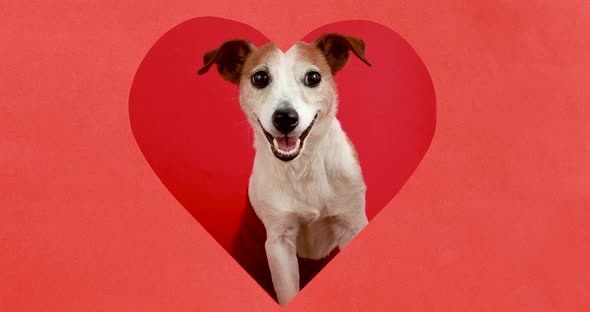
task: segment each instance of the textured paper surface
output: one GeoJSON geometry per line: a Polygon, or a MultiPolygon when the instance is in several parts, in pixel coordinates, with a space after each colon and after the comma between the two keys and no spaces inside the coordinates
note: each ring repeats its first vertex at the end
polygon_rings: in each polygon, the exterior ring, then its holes
{"type": "Polygon", "coordinates": [[[421,165],[393,201],[284,311],[582,311],[590,309],[589,243],[590,118],[588,108],[589,7],[586,1],[470,1],[409,1],[365,3],[346,1],[283,4],[273,1],[244,3],[179,1],[69,3],[25,2],[2,3],[0,35],[0,270],[0,309],[8,311],[277,311],[281,310],[232,260],[162,185],[141,154],[130,132],[127,103],[133,73],[147,50],[168,29],[195,16],[222,16],[249,24],[285,47],[317,27],[338,20],[359,18],[374,20],[396,31],[414,47],[426,65],[434,81],[439,111],[436,136],[421,165]]]}

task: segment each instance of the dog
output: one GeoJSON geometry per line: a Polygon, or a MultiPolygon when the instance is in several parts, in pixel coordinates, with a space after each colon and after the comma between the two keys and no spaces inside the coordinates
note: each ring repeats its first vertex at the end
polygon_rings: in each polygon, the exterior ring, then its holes
{"type": "Polygon", "coordinates": [[[356,150],[336,118],[337,100],[335,75],[348,63],[350,52],[371,67],[365,56],[365,44],[361,39],[336,33],[328,33],[320,36],[312,43],[298,42],[284,53],[271,42],[258,48],[245,39],[230,40],[204,55],[204,64],[197,74],[205,74],[214,64],[223,79],[239,86],[239,103],[254,132],[254,145],[256,152],[247,194],[256,214],[264,225],[266,232],[265,249],[273,285],[279,304],[284,307],[300,290],[297,256],[310,259],[322,259],[335,249],[342,250],[368,223],[365,211],[365,198],[366,188],[356,150]]]}

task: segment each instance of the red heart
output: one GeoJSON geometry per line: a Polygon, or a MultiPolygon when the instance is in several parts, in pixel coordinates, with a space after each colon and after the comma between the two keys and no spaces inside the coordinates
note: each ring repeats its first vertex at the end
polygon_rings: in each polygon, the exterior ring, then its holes
{"type": "MultiPolygon", "coordinates": [[[[224,19],[207,17],[191,19],[175,27],[160,38],[147,54],[137,71],[130,93],[129,105],[131,126],[136,140],[147,161],[167,188],[209,233],[229,252],[240,225],[240,219],[247,204],[247,187],[254,154],[251,131],[238,105],[238,87],[223,80],[214,72],[201,76],[197,75],[204,53],[231,39],[245,38],[258,47],[270,40],[248,25],[224,19]]],[[[305,37],[303,41],[310,42],[323,33],[336,32],[361,38],[366,42],[366,56],[373,66],[368,67],[354,57],[336,77],[339,96],[339,111],[337,116],[357,149],[367,187],[367,215],[370,220],[394,197],[416,168],[424,156],[433,137],[436,121],[436,105],[433,84],[425,66],[411,46],[392,30],[370,21],[343,21],[320,27],[305,37]]],[[[232,254],[244,266],[243,260],[232,254]]]]}

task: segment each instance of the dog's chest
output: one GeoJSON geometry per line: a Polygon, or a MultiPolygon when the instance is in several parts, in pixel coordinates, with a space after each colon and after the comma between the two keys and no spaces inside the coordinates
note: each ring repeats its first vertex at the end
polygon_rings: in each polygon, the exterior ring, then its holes
{"type": "Polygon", "coordinates": [[[311,214],[315,215],[315,219],[330,216],[331,212],[328,204],[331,198],[336,195],[334,185],[338,181],[334,181],[321,159],[315,159],[306,166],[292,166],[287,169],[285,176],[286,180],[284,185],[287,189],[288,194],[290,194],[297,203],[297,209],[293,212],[301,211],[302,214],[311,214]]]}
{"type": "Polygon", "coordinates": [[[298,216],[299,222],[299,233],[297,239],[297,253],[301,258],[320,259],[324,257],[335,248],[337,242],[334,227],[333,216],[336,212],[329,204],[332,198],[337,195],[335,188],[335,182],[329,174],[324,166],[315,164],[306,168],[301,168],[293,167],[287,174],[290,183],[289,184],[296,204],[292,212],[298,216]]]}

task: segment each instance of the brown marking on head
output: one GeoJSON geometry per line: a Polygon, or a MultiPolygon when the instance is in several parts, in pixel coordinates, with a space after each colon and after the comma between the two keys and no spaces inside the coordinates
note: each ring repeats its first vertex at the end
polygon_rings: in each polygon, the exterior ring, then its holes
{"type": "Polygon", "coordinates": [[[319,49],[323,54],[331,69],[333,75],[340,70],[347,64],[349,57],[349,51],[351,51],[362,61],[368,65],[371,66],[371,65],[365,56],[365,44],[363,40],[353,37],[335,33],[328,33],[322,35],[315,40],[312,45],[319,49]]]}
{"type": "MultiPolygon", "coordinates": [[[[324,108],[320,116],[332,111],[332,106],[334,105],[335,89],[335,83],[333,73],[331,68],[321,50],[317,49],[315,45],[302,42],[298,42],[295,44],[300,59],[306,63],[312,64],[317,67],[322,77],[322,83],[327,85],[330,87],[322,87],[321,90],[322,96],[315,96],[320,99],[324,108]]],[[[299,93],[305,102],[310,102],[309,95],[303,88],[299,93]]]]}
{"type": "Polygon", "coordinates": [[[198,72],[199,75],[206,74],[212,65],[216,64],[220,75],[226,80],[235,84],[239,84],[243,66],[249,56],[255,47],[246,40],[242,39],[238,39],[224,42],[221,47],[207,52],[204,56],[204,65],[198,72]]]}
{"type": "Polygon", "coordinates": [[[297,42],[296,45],[301,58],[303,60],[318,67],[321,73],[326,74],[333,74],[330,66],[324,55],[321,50],[317,49],[316,45],[310,44],[303,42],[297,42]]]}
{"type": "Polygon", "coordinates": [[[251,74],[251,71],[260,64],[265,62],[274,52],[274,51],[278,49],[272,42],[270,42],[252,51],[252,52],[247,59],[244,65],[242,72],[245,76],[251,74]]]}

